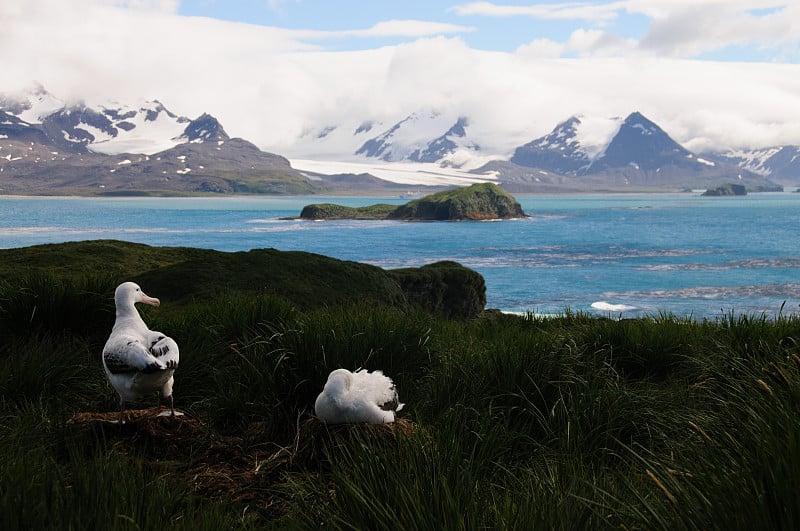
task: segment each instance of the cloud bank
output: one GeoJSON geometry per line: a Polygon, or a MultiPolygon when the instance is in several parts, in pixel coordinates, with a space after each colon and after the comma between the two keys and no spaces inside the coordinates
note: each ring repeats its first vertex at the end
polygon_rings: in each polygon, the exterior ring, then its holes
{"type": "Polygon", "coordinates": [[[800,33],[797,28],[800,17],[800,6],[797,2],[768,0],[622,0],[609,2],[579,2],[536,4],[524,6],[499,4],[488,2],[475,2],[454,6],[451,10],[462,16],[476,15],[490,17],[526,17],[542,20],[562,20],[581,21],[589,26],[576,29],[567,43],[563,43],[562,51],[591,55],[604,51],[605,43],[613,42],[617,52],[622,51],[616,43],[623,41],[629,43],[624,52],[676,57],[698,57],[733,46],[754,46],[759,48],[775,50],[787,60],[798,62],[799,58],[800,33]],[[623,18],[637,15],[642,16],[649,21],[644,35],[639,40],[628,39],[605,29],[612,21],[624,23],[623,18]],[[582,41],[585,46],[575,46],[582,41]]]}
{"type": "Polygon", "coordinates": [[[59,0],[14,0],[0,4],[0,62],[4,68],[0,91],[17,91],[37,81],[59,97],[101,103],[157,98],[175,113],[193,118],[206,111],[219,118],[230,135],[244,137],[273,152],[300,156],[297,140],[313,131],[340,124],[354,125],[369,120],[391,124],[420,109],[437,109],[470,117],[470,134],[480,138],[482,148],[501,154],[548,132],[559,122],[576,113],[600,117],[623,116],[637,109],[661,125],[677,140],[695,151],[711,147],[756,147],[800,143],[800,65],[790,62],[767,63],[697,60],[706,51],[745,42],[786,48],[786,57],[796,56],[797,36],[789,26],[800,17],[795,4],[736,0],[701,2],[627,0],[594,4],[564,3],[526,8],[479,2],[453,7],[465,24],[389,19],[366,28],[337,31],[292,30],[177,15],[178,0],[77,0],[68,4],[59,0]],[[474,17],[514,16],[579,19],[587,23],[562,42],[540,37],[512,52],[485,51],[470,47],[465,39],[480,26],[474,17]],[[326,39],[365,38],[388,34],[408,37],[402,44],[354,51],[325,51],[326,39]],[[641,38],[625,37],[604,26],[630,14],[646,15],[651,22],[641,38]]]}

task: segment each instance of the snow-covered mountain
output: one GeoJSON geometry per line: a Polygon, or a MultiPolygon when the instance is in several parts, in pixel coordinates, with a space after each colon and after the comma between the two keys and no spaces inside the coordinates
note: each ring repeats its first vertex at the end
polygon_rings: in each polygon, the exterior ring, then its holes
{"type": "Polygon", "coordinates": [[[510,160],[516,165],[541,168],[564,175],[577,175],[587,170],[593,161],[604,149],[619,128],[622,121],[618,118],[602,119],[573,116],[555,127],[552,132],[517,148],[510,160]]]}
{"type": "Polygon", "coordinates": [[[415,162],[432,163],[437,162],[444,166],[462,167],[474,155],[480,151],[480,146],[474,142],[468,139],[466,130],[469,124],[467,117],[459,117],[454,125],[443,134],[430,142],[422,149],[416,150],[409,155],[408,159],[415,162]]]}
{"type": "Polygon", "coordinates": [[[456,165],[458,160],[464,158],[463,154],[459,157],[459,152],[477,152],[480,148],[476,143],[470,140],[467,134],[468,119],[462,116],[454,118],[443,113],[434,111],[422,113],[413,113],[376,136],[367,140],[355,153],[370,158],[376,158],[389,162],[399,162],[403,161],[433,163],[439,163],[445,165],[456,165]]]}
{"type": "Polygon", "coordinates": [[[384,129],[386,124],[373,120],[360,120],[356,119],[347,122],[326,124],[320,127],[310,128],[302,133],[287,150],[289,157],[295,154],[296,158],[318,160],[335,160],[356,159],[355,153],[357,149],[374,136],[376,132],[384,129]]]}
{"type": "Polygon", "coordinates": [[[779,184],[729,162],[698,156],[676,142],[660,127],[639,112],[633,112],[623,120],[616,118],[601,120],[575,116],[557,125],[551,133],[518,147],[507,163],[494,163],[486,165],[481,169],[498,172],[519,191],[544,187],[581,189],[607,187],[611,189],[677,189],[702,188],[729,182],[745,184],[751,190],[775,190],[780,188],[779,184]]]}
{"type": "MultiPolygon", "coordinates": [[[[64,182],[99,187],[119,186],[119,177],[128,179],[128,190],[145,182],[150,189],[163,183],[164,189],[215,191],[301,191],[345,184],[353,191],[380,190],[387,184],[452,186],[487,179],[504,185],[511,191],[540,191],[701,188],[731,182],[746,184],[750,190],[776,189],[776,182],[792,186],[800,185],[800,146],[790,146],[758,151],[696,155],[672,139],[667,132],[637,111],[624,118],[601,118],[584,114],[573,116],[557,125],[551,132],[517,147],[511,155],[484,152],[479,145],[480,126],[473,129],[469,118],[456,112],[433,110],[415,112],[390,125],[354,116],[351,121],[308,130],[294,146],[296,166],[280,155],[265,152],[246,140],[229,137],[218,120],[206,112],[193,120],[173,114],[158,101],[96,105],[63,102],[39,86],[25,94],[0,97],[0,177],[17,179],[0,184],[0,193],[23,182],[19,178],[36,178],[39,190],[47,187],[49,176],[58,175],[64,182]],[[266,177],[289,182],[252,185],[266,177]],[[335,174],[348,174],[346,179],[327,179],[335,174]]],[[[488,145],[503,145],[493,136],[488,145]]]]}
{"type": "Polygon", "coordinates": [[[720,152],[708,153],[704,155],[709,159],[733,164],[786,185],[796,186],[800,184],[800,146],[790,145],[750,150],[731,150],[720,152]]]}
{"type": "Polygon", "coordinates": [[[0,94],[0,194],[37,194],[72,193],[84,194],[183,193],[189,192],[302,194],[320,192],[365,192],[408,191],[406,187],[368,175],[328,175],[298,170],[283,156],[263,151],[254,144],[241,138],[230,138],[218,120],[206,112],[193,120],[173,114],[157,101],[145,102],[132,106],[114,104],[91,106],[83,102],[71,104],[54,97],[39,86],[31,92],[10,96],[0,94]]]}
{"type": "Polygon", "coordinates": [[[136,105],[100,105],[94,108],[84,103],[69,104],[47,92],[42,86],[36,86],[32,91],[20,94],[0,97],[0,109],[31,125],[40,125],[43,132],[61,149],[77,152],[89,151],[107,154],[132,153],[152,154],[168,149],[186,141],[182,136],[191,120],[185,117],[179,117],[169,111],[158,101],[143,101],[136,105]]]}
{"type": "Polygon", "coordinates": [[[65,105],[64,101],[57,98],[51,94],[40,84],[35,84],[30,90],[21,92],[16,94],[0,94],[0,108],[9,114],[13,115],[18,119],[29,124],[41,124],[46,117],[62,109],[65,105]]]}
{"type": "Polygon", "coordinates": [[[715,163],[699,158],[676,142],[661,128],[638,112],[633,112],[624,121],[601,153],[594,159],[584,173],[593,173],[628,167],[643,170],[657,170],[671,166],[695,170],[704,167],[714,167],[715,163]]]}
{"type": "Polygon", "coordinates": [[[672,166],[685,167],[694,169],[698,166],[714,167],[715,163],[696,156],[676,142],[661,128],[638,112],[633,112],[623,120],[618,118],[588,120],[581,116],[574,116],[560,124],[549,134],[517,148],[509,161],[518,165],[539,168],[564,175],[583,175],[611,171],[622,168],[630,168],[647,171],[672,166]]]}
{"type": "MultiPolygon", "coordinates": [[[[450,111],[427,110],[413,113],[389,125],[362,119],[307,131],[294,146],[298,161],[308,166],[320,167],[322,161],[337,161],[343,163],[387,163],[380,167],[417,163],[430,165],[429,172],[447,168],[468,171],[501,182],[506,178],[517,181],[523,178],[539,183],[548,183],[554,189],[563,184],[575,184],[557,177],[586,177],[583,182],[601,184],[601,180],[613,181],[614,186],[627,186],[631,184],[668,186],[672,182],[688,187],[701,187],[721,179],[732,181],[748,180],[755,189],[778,187],[762,177],[765,172],[754,172],[748,167],[723,158],[695,154],[674,140],[661,127],[637,111],[625,117],[599,117],[586,114],[573,116],[560,123],[549,133],[516,148],[511,156],[481,150],[480,136],[470,134],[471,124],[467,117],[450,111]]],[[[495,138],[490,143],[503,144],[495,138]]],[[[794,181],[800,183],[799,175],[794,181]]]]}
{"type": "Polygon", "coordinates": [[[36,86],[31,92],[14,95],[0,95],[0,114],[3,118],[0,127],[7,130],[5,138],[19,139],[25,131],[34,136],[39,143],[46,143],[72,153],[92,153],[109,155],[130,154],[153,155],[186,143],[199,143],[208,142],[220,144],[231,139],[217,119],[206,113],[193,120],[173,113],[157,100],[141,102],[137,105],[100,105],[96,109],[83,102],[68,104],[47,92],[42,86],[36,86]]]}

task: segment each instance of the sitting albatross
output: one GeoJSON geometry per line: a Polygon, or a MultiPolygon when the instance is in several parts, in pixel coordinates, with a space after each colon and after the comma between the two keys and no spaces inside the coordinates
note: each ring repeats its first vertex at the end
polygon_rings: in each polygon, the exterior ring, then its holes
{"type": "Polygon", "coordinates": [[[399,403],[397,391],[392,380],[380,371],[369,372],[365,370],[354,372],[344,369],[336,369],[330,373],[324,388],[315,401],[315,412],[318,418],[327,424],[350,423],[368,423],[375,424],[390,423],[395,420],[395,413],[403,408],[404,404],[399,403]]]}
{"type": "Polygon", "coordinates": [[[137,400],[146,395],[159,391],[169,402],[171,414],[175,415],[172,393],[174,370],[178,367],[179,357],[179,350],[175,341],[159,332],[149,330],[134,305],[139,302],[155,306],[161,305],[159,299],[147,296],[138,285],[132,282],[126,282],[119,285],[115,291],[116,319],[110,335],[103,349],[102,357],[104,368],[109,380],[120,396],[120,423],[124,422],[123,415],[126,402],[137,400]]]}

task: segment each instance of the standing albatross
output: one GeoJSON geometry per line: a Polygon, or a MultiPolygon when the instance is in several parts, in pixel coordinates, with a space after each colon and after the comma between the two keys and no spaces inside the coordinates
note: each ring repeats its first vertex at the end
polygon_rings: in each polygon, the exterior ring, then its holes
{"type": "Polygon", "coordinates": [[[354,372],[344,369],[337,369],[331,372],[323,389],[315,401],[315,412],[318,418],[327,424],[350,423],[368,423],[375,424],[390,423],[395,420],[395,413],[403,408],[404,404],[400,403],[396,389],[392,380],[380,371],[369,372],[365,370],[354,372]]]}
{"type": "Polygon", "coordinates": [[[126,282],[119,285],[115,291],[116,319],[110,335],[103,349],[102,357],[104,368],[109,380],[120,396],[120,423],[124,422],[123,413],[127,402],[134,401],[157,391],[169,402],[171,414],[175,415],[172,393],[174,370],[178,367],[179,357],[179,350],[175,340],[159,332],[149,330],[135,307],[136,303],[142,302],[156,307],[160,305],[159,299],[147,296],[138,285],[132,282],[126,282]]]}

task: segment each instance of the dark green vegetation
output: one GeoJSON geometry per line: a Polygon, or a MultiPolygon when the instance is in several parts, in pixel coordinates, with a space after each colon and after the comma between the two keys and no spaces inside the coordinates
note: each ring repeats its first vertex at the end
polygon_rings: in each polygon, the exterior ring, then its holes
{"type": "MultiPolygon", "coordinates": [[[[253,264],[258,254],[235,253],[211,260],[205,251],[186,249],[157,250],[112,241],[3,251],[0,295],[0,529],[303,529],[315,527],[362,529],[797,529],[800,522],[800,319],[724,315],[717,321],[694,322],[665,315],[617,321],[570,313],[551,319],[490,315],[455,321],[405,303],[379,302],[371,295],[383,287],[326,300],[335,290],[318,294],[316,304],[307,304],[300,289],[268,290],[235,277],[258,278],[253,264]],[[161,308],[143,308],[145,321],[175,338],[181,346],[181,365],[176,373],[175,400],[187,417],[78,430],[70,420],[77,414],[116,411],[117,397],[103,375],[99,354],[113,320],[112,290],[122,278],[139,278],[148,294],[162,298],[161,308]],[[313,402],[329,371],[337,367],[381,369],[394,378],[406,407],[394,429],[347,426],[328,429],[312,420],[313,402]],[[202,289],[186,287],[203,268],[202,259],[216,270],[202,289]],[[127,252],[133,263],[121,265],[102,246],[127,252]]],[[[297,269],[316,256],[294,252],[285,257],[297,269]]],[[[336,284],[346,290],[370,280],[358,277],[336,284]]],[[[429,282],[435,282],[443,265],[428,267],[429,282]]]]}
{"type": "Polygon", "coordinates": [[[514,197],[494,183],[480,183],[465,187],[442,191],[409,202],[400,206],[378,204],[366,207],[354,208],[333,204],[314,204],[305,206],[299,216],[303,219],[388,219],[433,221],[456,220],[481,220],[525,217],[525,213],[514,197]]]}
{"type": "Polygon", "coordinates": [[[112,284],[111,290],[122,281],[133,280],[175,306],[186,306],[200,300],[241,293],[280,296],[304,311],[333,304],[370,303],[406,308],[415,305],[448,317],[467,318],[476,316],[486,304],[485,285],[481,275],[454,262],[440,262],[423,267],[390,271],[357,262],[343,261],[312,253],[266,249],[229,253],[197,248],[160,247],[110,240],[41,245],[18,249],[0,249],[0,278],[30,283],[33,291],[20,291],[16,298],[16,303],[29,305],[32,312],[38,301],[32,293],[64,278],[70,279],[86,274],[87,278],[112,284]]]}
{"type": "Polygon", "coordinates": [[[300,218],[313,220],[324,219],[386,219],[391,212],[397,208],[397,205],[385,204],[377,204],[361,207],[349,207],[341,205],[328,203],[314,204],[305,206],[301,211],[300,218]]]}
{"type": "Polygon", "coordinates": [[[745,185],[728,183],[707,190],[701,195],[706,196],[742,196],[747,195],[747,191],[745,185]]]}

